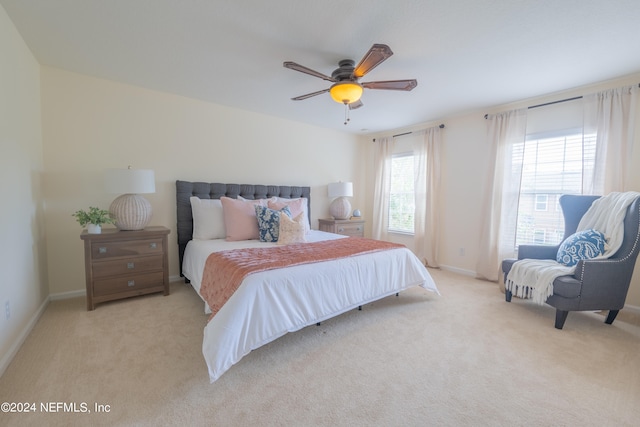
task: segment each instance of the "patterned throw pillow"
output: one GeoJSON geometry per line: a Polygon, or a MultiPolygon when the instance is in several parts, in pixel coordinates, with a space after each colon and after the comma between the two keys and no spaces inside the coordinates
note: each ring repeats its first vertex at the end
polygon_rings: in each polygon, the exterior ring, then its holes
{"type": "Polygon", "coordinates": [[[272,209],[281,210],[284,206],[288,206],[291,212],[291,217],[293,218],[297,217],[300,213],[304,213],[303,220],[304,225],[305,229],[305,233],[309,233],[311,229],[309,224],[308,207],[308,198],[303,198],[289,199],[277,197],[273,197],[269,199],[267,206],[272,209]]]}
{"type": "Polygon", "coordinates": [[[255,205],[256,216],[258,221],[259,237],[260,241],[265,242],[277,242],[279,237],[280,219],[280,211],[291,217],[291,213],[288,207],[286,206],[280,210],[271,209],[264,206],[255,205]]]}
{"type": "Polygon", "coordinates": [[[605,252],[606,239],[603,233],[593,229],[590,229],[575,233],[563,241],[558,250],[556,261],[561,264],[568,266],[574,266],[581,260],[591,259],[601,255],[605,252]]]}
{"type": "Polygon", "coordinates": [[[278,245],[285,245],[297,243],[302,243],[306,241],[305,234],[306,234],[305,219],[305,214],[301,212],[293,220],[284,214],[280,214],[280,225],[278,245]]]}

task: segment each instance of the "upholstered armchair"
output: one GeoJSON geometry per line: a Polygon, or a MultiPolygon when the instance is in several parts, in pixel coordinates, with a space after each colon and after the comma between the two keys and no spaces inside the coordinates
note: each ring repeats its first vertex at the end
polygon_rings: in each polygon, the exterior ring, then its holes
{"type": "MultiPolygon", "coordinates": [[[[624,305],[640,246],[640,198],[636,198],[627,209],[624,221],[624,233],[622,245],[615,254],[606,259],[582,260],[578,262],[574,274],[557,277],[553,282],[553,294],[547,298],[546,303],[556,309],[555,327],[562,330],[569,311],[602,310],[610,311],[604,322],[611,325],[624,305]]],[[[564,195],[559,199],[565,222],[564,239],[575,233],[581,219],[591,205],[600,196],[574,195],[564,195]]],[[[518,259],[555,259],[560,245],[521,245],[518,250],[518,259]]],[[[507,259],[502,261],[502,269],[506,283],[507,276],[516,259],[507,259]]],[[[505,300],[511,302],[512,292],[505,290],[505,300]]]]}

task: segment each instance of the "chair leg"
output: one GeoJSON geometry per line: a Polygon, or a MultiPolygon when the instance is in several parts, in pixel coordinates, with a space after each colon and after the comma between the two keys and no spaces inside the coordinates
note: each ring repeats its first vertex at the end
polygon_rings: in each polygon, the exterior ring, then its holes
{"type": "Polygon", "coordinates": [[[619,312],[619,310],[610,310],[608,315],[605,321],[606,324],[612,324],[616,317],[619,312]]]}
{"type": "Polygon", "coordinates": [[[556,314],[555,327],[557,329],[562,329],[568,314],[568,311],[556,310],[556,314]]]}
{"type": "Polygon", "coordinates": [[[512,296],[512,292],[508,290],[505,289],[505,298],[506,302],[511,302],[512,296]]]}

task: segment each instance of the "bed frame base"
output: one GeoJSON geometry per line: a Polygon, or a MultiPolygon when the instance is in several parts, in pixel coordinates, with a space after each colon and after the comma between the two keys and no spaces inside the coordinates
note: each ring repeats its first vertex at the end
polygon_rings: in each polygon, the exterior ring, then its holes
{"type": "MultiPolygon", "coordinates": [[[[362,311],[362,306],[360,306],[362,305],[358,306],[358,311],[362,311]]],[[[320,326],[321,324],[321,322],[319,322],[315,325],[320,326]]],[[[399,295],[399,293],[396,293],[395,296],[398,297],[399,295]]]]}

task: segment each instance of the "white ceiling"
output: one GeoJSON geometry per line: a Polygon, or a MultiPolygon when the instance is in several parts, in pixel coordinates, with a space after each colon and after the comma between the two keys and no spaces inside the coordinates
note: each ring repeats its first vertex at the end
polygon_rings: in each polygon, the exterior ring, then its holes
{"type": "Polygon", "coordinates": [[[0,0],[12,20],[40,63],[80,73],[353,133],[373,133],[419,124],[473,109],[493,106],[640,72],[640,0],[206,0],[0,0]],[[416,78],[419,86],[411,92],[365,90],[362,108],[351,112],[351,123],[343,126],[344,108],[325,94],[301,101],[290,101],[292,97],[328,88],[330,82],[282,67],[283,61],[293,61],[328,75],[336,68],[339,60],[347,58],[358,61],[374,42],[388,44],[395,54],[360,80],[365,81],[416,78]]]}

